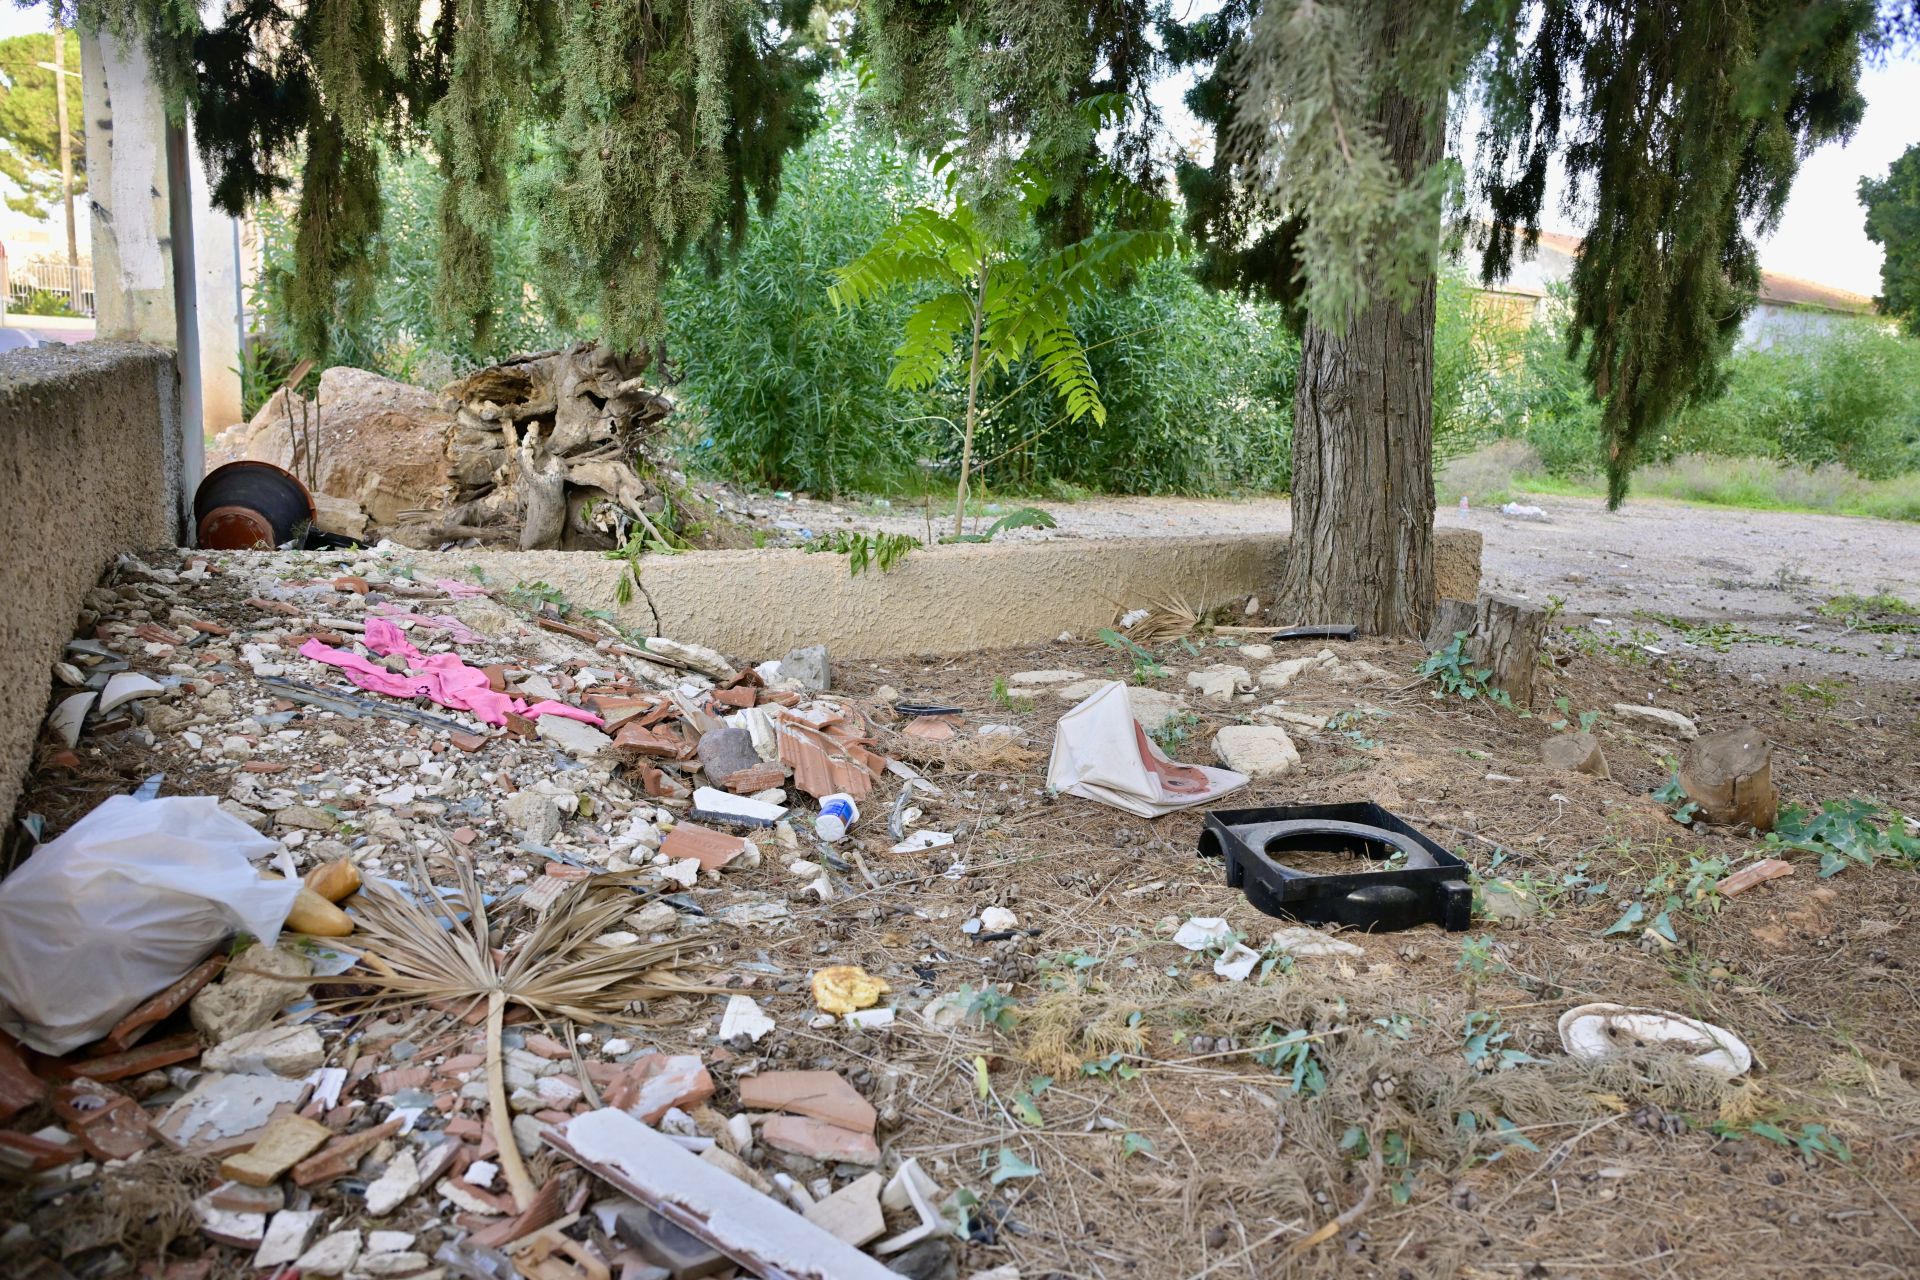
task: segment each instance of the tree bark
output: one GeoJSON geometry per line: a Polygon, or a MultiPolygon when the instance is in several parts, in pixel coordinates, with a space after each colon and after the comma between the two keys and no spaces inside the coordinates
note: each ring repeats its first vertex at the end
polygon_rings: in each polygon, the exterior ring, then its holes
{"type": "MultiPolygon", "coordinates": [[[[1409,305],[1398,305],[1376,286],[1371,303],[1338,332],[1309,321],[1304,332],[1294,415],[1291,551],[1277,603],[1283,622],[1356,624],[1363,632],[1422,637],[1434,607],[1432,437],[1432,397],[1435,278],[1430,275],[1409,305]]],[[[1384,93],[1376,123],[1404,177],[1420,173],[1440,159],[1440,114],[1396,92],[1384,93]]]]}

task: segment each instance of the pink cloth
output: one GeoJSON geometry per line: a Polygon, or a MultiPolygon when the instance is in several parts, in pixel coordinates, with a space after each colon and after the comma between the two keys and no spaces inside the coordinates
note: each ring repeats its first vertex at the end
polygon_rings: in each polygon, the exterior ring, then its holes
{"type": "Polygon", "coordinates": [[[454,653],[424,656],[390,620],[369,616],[364,639],[368,650],[382,657],[397,654],[406,659],[411,671],[405,675],[392,672],[350,651],[333,648],[311,638],[299,651],[302,657],[339,667],[353,684],[364,690],[401,698],[426,697],[440,705],[470,712],[489,725],[504,725],[508,711],[530,718],[553,714],[599,726],[603,721],[588,711],[547,700],[529,706],[522,700],[491,690],[485,671],[466,664],[454,653]]]}
{"type": "Polygon", "coordinates": [[[436,581],[434,585],[455,599],[477,598],[489,594],[485,588],[455,580],[442,578],[436,581]]]}
{"type": "Polygon", "coordinates": [[[425,615],[412,612],[404,607],[386,604],[376,604],[370,608],[369,613],[393,620],[396,624],[403,623],[433,631],[444,631],[454,644],[472,644],[481,643],[487,638],[471,629],[451,614],[425,615]]]}

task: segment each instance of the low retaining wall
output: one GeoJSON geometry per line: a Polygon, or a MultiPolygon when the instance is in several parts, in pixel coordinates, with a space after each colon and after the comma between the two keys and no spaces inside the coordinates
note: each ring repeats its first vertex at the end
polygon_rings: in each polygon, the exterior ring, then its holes
{"type": "Polygon", "coordinates": [[[50,670],[72,633],[84,595],[118,553],[176,543],[182,442],[177,375],[172,351],[148,345],[92,342],[74,346],[25,349],[0,355],[0,548],[0,683],[14,695],[0,702],[0,815],[11,815],[42,724],[50,670]]]}
{"type": "MultiPolygon", "coordinates": [[[[1000,544],[938,546],[914,551],[883,576],[876,568],[851,577],[845,556],[783,549],[697,552],[643,559],[644,592],[622,607],[615,596],[623,563],[576,551],[491,554],[478,560],[492,585],[546,583],[579,607],[613,610],[625,625],[652,633],[657,612],[659,633],[742,657],[777,656],[800,644],[825,643],[836,656],[853,658],[958,653],[1047,642],[1066,630],[1082,636],[1110,623],[1117,611],[1176,597],[1202,608],[1254,594],[1269,598],[1289,552],[1289,535],[1207,536],[1094,540],[1060,539],[1000,544]]],[[[1436,530],[1435,569],[1439,596],[1472,600],[1479,592],[1481,538],[1475,530],[1436,530]]],[[[456,560],[423,554],[412,559],[422,573],[449,573],[456,560]]]]}

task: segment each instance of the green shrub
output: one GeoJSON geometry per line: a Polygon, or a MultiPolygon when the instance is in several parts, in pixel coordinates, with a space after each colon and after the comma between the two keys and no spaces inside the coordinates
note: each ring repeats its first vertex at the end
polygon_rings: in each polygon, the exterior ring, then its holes
{"type": "Polygon", "coordinates": [[[1771,458],[1812,467],[1836,463],[1870,479],[1883,479],[1920,468],[1920,341],[1901,336],[1872,321],[1842,321],[1823,331],[1781,340],[1768,349],[1741,352],[1728,363],[1725,394],[1684,414],[1662,442],[1661,458],[1692,452],[1771,458]]]}
{"type": "MultiPolygon", "coordinates": [[[[666,296],[670,351],[683,379],[676,392],[687,411],[682,456],[695,468],[754,484],[831,493],[948,488],[958,475],[965,380],[948,375],[922,393],[888,387],[897,336],[917,297],[903,291],[835,311],[826,298],[833,268],[856,259],[907,208],[936,198],[938,187],[926,169],[852,120],[838,86],[829,82],[827,121],[787,163],[781,197],[770,215],[754,217],[740,255],[715,276],[690,268],[675,275],[666,296]]],[[[1147,265],[1127,289],[1102,294],[1073,312],[1108,419],[1071,422],[1030,363],[997,373],[982,387],[988,411],[975,442],[978,482],[1001,491],[1057,494],[1078,489],[1194,493],[1286,487],[1290,474],[1290,420],[1299,346],[1277,309],[1209,291],[1196,283],[1178,258],[1147,265]]]]}
{"type": "Polygon", "coordinates": [[[676,272],[665,294],[670,360],[683,378],[676,392],[685,411],[683,459],[692,466],[744,482],[828,493],[897,489],[911,483],[917,460],[932,446],[937,397],[887,387],[894,345],[913,297],[886,297],[836,312],[826,299],[834,269],[856,258],[907,208],[932,197],[935,187],[925,168],[861,126],[837,97],[823,124],[784,165],[781,196],[769,215],[754,214],[741,251],[716,274],[691,265],[676,272]]]}
{"type": "Polygon", "coordinates": [[[1108,415],[1104,426],[1085,419],[1071,424],[1024,364],[998,380],[995,408],[975,445],[987,482],[1004,490],[1039,491],[1063,485],[1132,493],[1198,493],[1286,489],[1291,478],[1291,409],[1300,345],[1275,307],[1208,290],[1194,279],[1185,260],[1175,257],[1152,263],[1123,291],[1101,296],[1074,312],[1108,415]]]}

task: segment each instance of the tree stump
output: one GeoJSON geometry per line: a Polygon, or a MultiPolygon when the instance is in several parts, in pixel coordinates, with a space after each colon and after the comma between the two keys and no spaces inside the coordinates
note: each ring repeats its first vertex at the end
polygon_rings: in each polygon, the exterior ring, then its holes
{"type": "Polygon", "coordinates": [[[1440,597],[1435,603],[1435,613],[1425,640],[1426,647],[1431,652],[1445,649],[1459,632],[1473,632],[1476,620],[1477,610],[1474,602],[1440,597]]]}
{"type": "Polygon", "coordinates": [[[1539,752],[1542,762],[1548,767],[1556,770],[1585,773],[1604,779],[1610,779],[1610,770],[1599,742],[1591,733],[1575,731],[1556,735],[1543,742],[1539,752]]]}
{"type": "Polygon", "coordinates": [[[1771,777],[1772,744],[1752,725],[1703,735],[1690,744],[1679,769],[1679,782],[1688,799],[1699,806],[1699,816],[1707,822],[1723,825],[1748,824],[1758,831],[1772,830],[1777,816],[1778,791],[1771,777]]]}
{"type": "Polygon", "coordinates": [[[1540,607],[1518,597],[1484,592],[1477,602],[1474,622],[1468,644],[1476,666],[1489,669],[1488,687],[1507,693],[1516,709],[1532,707],[1540,665],[1540,652],[1546,629],[1546,612],[1540,607]]]}

